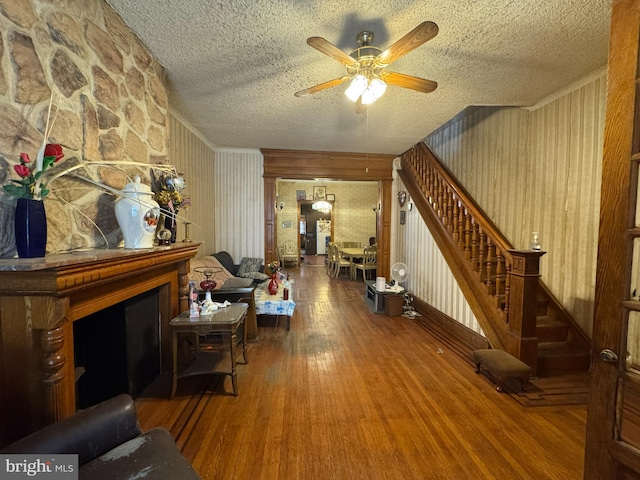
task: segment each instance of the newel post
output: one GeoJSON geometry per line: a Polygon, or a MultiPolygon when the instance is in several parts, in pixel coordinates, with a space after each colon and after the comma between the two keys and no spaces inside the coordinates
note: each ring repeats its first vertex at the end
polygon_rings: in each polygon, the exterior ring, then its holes
{"type": "Polygon", "coordinates": [[[539,272],[540,258],[547,252],[526,250],[508,250],[512,257],[510,285],[509,319],[508,328],[513,341],[510,345],[510,352],[532,368],[531,373],[534,377],[537,373],[538,341],[536,335],[536,328],[538,287],[540,274],[539,272]]]}

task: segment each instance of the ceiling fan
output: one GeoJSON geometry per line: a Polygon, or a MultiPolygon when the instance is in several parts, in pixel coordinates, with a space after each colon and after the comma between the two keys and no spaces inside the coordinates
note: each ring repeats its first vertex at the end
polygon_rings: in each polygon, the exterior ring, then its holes
{"type": "Polygon", "coordinates": [[[299,97],[318,92],[344,83],[351,80],[351,84],[344,93],[356,104],[356,113],[366,112],[366,105],[374,102],[383,95],[388,85],[398,86],[426,93],[434,91],[437,87],[437,82],[399,73],[386,70],[387,66],[398,59],[436,36],[438,32],[438,26],[429,20],[421,24],[383,51],[378,47],[371,45],[374,35],[369,31],[360,32],[357,37],[358,48],[348,54],[321,37],[311,37],[306,40],[309,45],[346,66],[347,70],[347,75],[325,82],[297,92],[293,95],[299,97]]]}

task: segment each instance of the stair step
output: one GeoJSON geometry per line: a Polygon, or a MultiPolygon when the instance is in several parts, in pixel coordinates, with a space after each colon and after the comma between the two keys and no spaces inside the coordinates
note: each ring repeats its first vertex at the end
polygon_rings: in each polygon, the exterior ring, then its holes
{"type": "Polygon", "coordinates": [[[545,316],[548,310],[549,301],[547,299],[539,297],[537,300],[536,309],[536,315],[539,316],[545,316]]]}
{"type": "Polygon", "coordinates": [[[568,340],[567,336],[570,329],[570,326],[549,316],[543,315],[536,318],[536,335],[541,343],[549,342],[562,342],[568,340]]]}
{"type": "Polygon", "coordinates": [[[574,372],[588,372],[590,363],[590,351],[585,347],[567,342],[541,342],[538,346],[538,376],[546,376],[574,372]]]}

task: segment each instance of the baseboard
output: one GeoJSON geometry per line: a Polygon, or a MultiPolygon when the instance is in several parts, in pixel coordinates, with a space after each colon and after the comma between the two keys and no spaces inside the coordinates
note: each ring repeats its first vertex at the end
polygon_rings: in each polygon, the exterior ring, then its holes
{"type": "Polygon", "coordinates": [[[473,364],[472,353],[475,350],[489,348],[490,346],[488,340],[484,337],[418,298],[414,297],[412,305],[422,316],[415,318],[416,322],[427,329],[447,345],[460,356],[473,364]]]}

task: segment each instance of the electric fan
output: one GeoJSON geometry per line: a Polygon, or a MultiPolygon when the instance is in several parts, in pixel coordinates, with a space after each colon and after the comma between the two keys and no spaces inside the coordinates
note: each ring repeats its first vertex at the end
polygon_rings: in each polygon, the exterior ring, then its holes
{"type": "Polygon", "coordinates": [[[401,291],[403,290],[403,287],[399,285],[403,283],[408,279],[408,269],[407,265],[401,262],[396,262],[391,268],[391,276],[393,280],[391,283],[391,285],[394,290],[401,291]]]}

